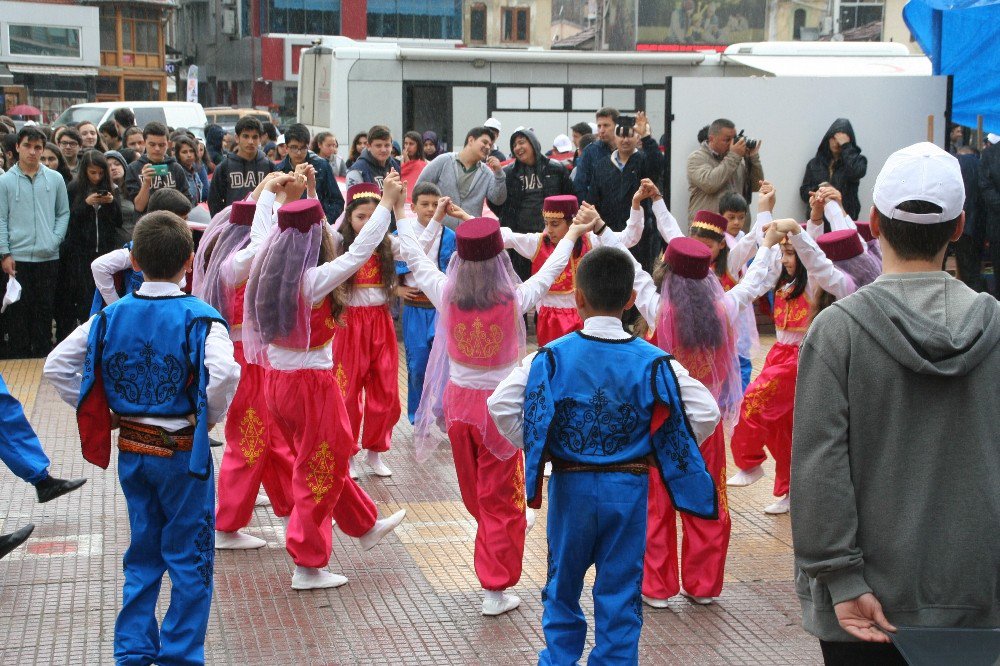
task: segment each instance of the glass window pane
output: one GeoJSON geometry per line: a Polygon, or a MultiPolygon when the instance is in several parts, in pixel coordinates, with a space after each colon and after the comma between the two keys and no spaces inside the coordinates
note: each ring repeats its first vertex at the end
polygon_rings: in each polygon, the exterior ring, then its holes
{"type": "Polygon", "coordinates": [[[134,47],[132,39],[133,25],[132,21],[128,20],[123,20],[122,25],[122,36],[123,50],[125,51],[134,52],[134,47]]]}
{"type": "Polygon", "coordinates": [[[513,11],[510,9],[502,9],[502,18],[501,41],[513,41],[513,11]]]}
{"type": "Polygon", "coordinates": [[[9,28],[9,47],[11,55],[18,55],[81,58],[79,29],[11,24],[9,28]]]}
{"type": "Polygon", "coordinates": [[[603,106],[611,106],[621,111],[630,111],[635,110],[635,89],[604,88],[604,95],[603,106]]]}
{"type": "Polygon", "coordinates": [[[564,106],[564,92],[562,88],[548,87],[532,87],[530,97],[530,109],[562,110],[564,106]]]}
{"type": "Polygon", "coordinates": [[[528,10],[524,9],[522,10],[518,10],[516,14],[517,22],[517,41],[528,41],[528,20],[529,14],[528,10]]]}
{"type": "Polygon", "coordinates": [[[602,107],[603,103],[603,93],[601,89],[576,89],[572,91],[572,109],[578,111],[595,111],[602,107]]]}
{"type": "Polygon", "coordinates": [[[470,26],[470,41],[477,42],[486,42],[486,8],[480,5],[472,8],[470,26]]]}
{"type": "Polygon", "coordinates": [[[525,87],[505,87],[496,89],[496,99],[497,107],[501,109],[525,109],[529,108],[529,89],[525,87]]]}

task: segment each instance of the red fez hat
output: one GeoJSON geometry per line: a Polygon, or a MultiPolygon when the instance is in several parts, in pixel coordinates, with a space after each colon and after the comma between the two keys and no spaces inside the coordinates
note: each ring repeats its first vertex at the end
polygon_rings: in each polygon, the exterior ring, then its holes
{"type": "Polygon", "coordinates": [[[544,219],[563,220],[570,224],[579,209],[579,203],[577,197],[573,195],[557,195],[544,198],[542,211],[544,219]]]}
{"type": "Polygon", "coordinates": [[[687,237],[678,237],[670,242],[666,251],[666,260],[674,274],[691,279],[702,279],[708,275],[712,257],[711,252],[704,243],[687,237]]]}
{"type": "Polygon", "coordinates": [[[231,207],[230,218],[230,223],[234,225],[247,226],[251,226],[253,221],[256,207],[255,202],[251,201],[241,200],[233,203],[231,207]]]}
{"type": "Polygon", "coordinates": [[[725,236],[728,226],[728,221],[722,215],[706,210],[699,210],[696,213],[690,226],[693,229],[703,229],[725,236]]]}
{"type": "Polygon", "coordinates": [[[856,225],[859,235],[863,238],[865,242],[870,242],[875,239],[871,230],[871,226],[869,222],[856,221],[856,225]]]}
{"type": "Polygon", "coordinates": [[[320,224],[324,217],[324,212],[318,200],[306,198],[294,201],[278,208],[278,226],[281,231],[294,228],[303,233],[308,232],[312,226],[320,224]]]}
{"type": "Polygon", "coordinates": [[[861,237],[853,228],[826,233],[817,238],[817,244],[831,261],[843,261],[861,255],[865,250],[861,237]]]}
{"type": "Polygon", "coordinates": [[[479,217],[470,219],[460,224],[456,231],[456,248],[460,258],[469,261],[485,261],[498,255],[505,249],[499,223],[496,219],[479,217]]]}
{"type": "Polygon", "coordinates": [[[377,185],[372,183],[359,183],[352,186],[347,190],[346,197],[346,203],[349,204],[360,199],[366,199],[375,202],[380,201],[382,196],[381,191],[377,185]]]}

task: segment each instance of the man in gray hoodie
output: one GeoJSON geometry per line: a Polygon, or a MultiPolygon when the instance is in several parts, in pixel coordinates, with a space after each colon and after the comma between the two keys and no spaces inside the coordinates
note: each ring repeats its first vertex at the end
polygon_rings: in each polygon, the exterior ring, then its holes
{"type": "Polygon", "coordinates": [[[889,638],[897,627],[1000,627],[1000,424],[995,407],[1000,401],[1000,305],[989,295],[976,293],[940,269],[947,244],[962,234],[964,187],[958,161],[931,143],[920,143],[892,154],[876,180],[870,227],[881,243],[884,273],[875,282],[827,308],[815,318],[801,347],[795,404],[790,498],[798,595],[803,608],[803,627],[820,640],[826,664],[905,664],[889,638]]]}

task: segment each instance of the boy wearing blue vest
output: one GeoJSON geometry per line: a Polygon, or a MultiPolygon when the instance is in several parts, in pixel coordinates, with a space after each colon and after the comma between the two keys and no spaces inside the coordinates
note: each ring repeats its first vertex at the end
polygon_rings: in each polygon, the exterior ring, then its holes
{"type": "Polygon", "coordinates": [[[226,324],[215,309],[177,287],[193,261],[193,239],[184,221],[172,213],[161,211],[145,215],[135,226],[131,254],[132,268],[145,276],[141,287],[109,305],[78,328],[49,355],[43,372],[64,400],[76,406],[84,459],[106,469],[111,456],[111,430],[119,428],[118,474],[129,513],[131,543],[124,556],[123,604],[115,625],[114,654],[118,664],[202,664],[213,584],[214,544],[214,477],[207,430],[223,418],[237,386],[239,374],[226,324]],[[170,606],[158,627],[156,606],[163,573],[169,573],[172,584],[170,606]]]}
{"type": "Polygon", "coordinates": [[[539,664],[575,664],[581,657],[588,627],[579,603],[586,571],[594,564],[597,572],[593,590],[596,624],[591,663],[637,664],[642,615],[641,591],[649,473],[661,474],[677,509],[705,518],[716,518],[718,509],[713,479],[707,472],[697,445],[714,430],[721,415],[710,392],[664,351],[624,331],[621,318],[634,301],[632,260],[620,249],[607,247],[590,250],[580,262],[576,277],[576,302],[584,329],[561,337],[532,354],[500,384],[487,403],[499,431],[516,444],[523,444],[528,505],[540,507],[544,463],[550,459],[554,466],[548,489],[549,506],[547,532],[549,555],[547,582],[542,592],[544,632],[547,646],[539,655],[539,664]]]}
{"type": "MultiPolygon", "coordinates": [[[[434,337],[437,317],[434,306],[418,287],[405,261],[396,261],[400,284],[396,292],[403,302],[402,321],[402,330],[407,362],[408,378],[407,410],[409,421],[413,425],[423,389],[424,377],[434,337]]],[[[419,227],[415,231],[423,238],[422,234],[432,234],[436,237],[430,243],[428,254],[437,264],[442,273],[446,272],[450,259],[456,248],[455,232],[441,224],[450,202],[433,183],[421,182],[414,187],[411,200],[419,227]]],[[[428,246],[421,241],[421,247],[428,246]]]]}

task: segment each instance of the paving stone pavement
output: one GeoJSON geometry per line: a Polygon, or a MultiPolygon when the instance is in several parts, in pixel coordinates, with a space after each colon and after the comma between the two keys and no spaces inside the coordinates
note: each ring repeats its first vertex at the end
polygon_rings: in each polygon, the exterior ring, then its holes
{"type": "MultiPolygon", "coordinates": [[[[425,466],[414,462],[411,444],[412,430],[404,416],[394,430],[393,449],[385,458],[395,473],[388,479],[376,478],[360,463],[361,483],[376,501],[382,516],[406,507],[407,519],[396,534],[368,553],[335,529],[331,570],[347,575],[351,583],[335,590],[296,592],[289,588],[293,565],[285,551],[283,524],[265,507],[257,508],[247,532],[268,540],[268,547],[253,551],[218,551],[215,562],[215,593],[205,652],[209,664],[530,664],[542,647],[540,590],[545,581],[545,504],[527,541],[523,576],[514,591],[522,598],[521,608],[498,618],[484,618],[479,611],[481,595],[472,566],[474,523],[462,506],[449,448],[445,444],[425,466]]],[[[115,461],[105,473],[81,458],[73,413],[40,378],[42,360],[0,362],[0,370],[15,396],[21,399],[53,462],[51,469],[56,476],[89,478],[82,490],[42,506],[35,501],[33,489],[3,468],[0,472],[0,534],[32,521],[37,527],[29,543],[0,562],[0,664],[112,664],[112,636],[122,586],[121,559],[128,542],[126,507],[117,484],[115,461]]],[[[664,610],[645,608],[640,654],[642,664],[813,664],[821,661],[817,643],[799,628],[799,605],[794,593],[789,516],[766,516],[760,509],[771,501],[772,464],[767,464],[768,480],[728,493],[733,529],[723,594],[717,603],[703,608],[678,597],[664,610]]],[[[586,586],[582,603],[591,626],[587,650],[593,646],[593,604],[586,586]]],[[[166,610],[170,581],[165,579],[159,612],[166,610]]],[[[774,339],[763,338],[756,371],[774,339]]],[[[405,363],[401,363],[400,388],[405,397],[405,363]]],[[[223,449],[212,449],[218,466],[223,449]]]]}

